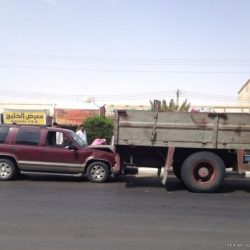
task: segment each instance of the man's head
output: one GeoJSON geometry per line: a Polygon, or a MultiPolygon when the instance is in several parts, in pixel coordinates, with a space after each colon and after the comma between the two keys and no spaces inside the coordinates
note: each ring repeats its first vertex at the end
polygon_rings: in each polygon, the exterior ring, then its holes
{"type": "Polygon", "coordinates": [[[55,127],[59,127],[58,123],[57,122],[53,122],[52,126],[55,127]]]}

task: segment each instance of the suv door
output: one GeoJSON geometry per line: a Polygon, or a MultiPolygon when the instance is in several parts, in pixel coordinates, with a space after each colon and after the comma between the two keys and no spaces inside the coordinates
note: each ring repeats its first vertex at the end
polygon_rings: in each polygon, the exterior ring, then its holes
{"type": "Polygon", "coordinates": [[[53,172],[70,173],[77,173],[81,172],[80,156],[78,151],[76,150],[72,150],[68,149],[69,145],[73,143],[69,136],[66,133],[53,131],[48,131],[46,136],[46,140],[42,159],[43,163],[43,169],[47,171],[53,172]]]}
{"type": "Polygon", "coordinates": [[[14,155],[15,155],[18,163],[18,165],[21,170],[36,171],[41,171],[42,169],[42,157],[43,149],[40,145],[40,140],[41,132],[40,128],[36,127],[20,127],[17,132],[12,150],[14,155]]]}

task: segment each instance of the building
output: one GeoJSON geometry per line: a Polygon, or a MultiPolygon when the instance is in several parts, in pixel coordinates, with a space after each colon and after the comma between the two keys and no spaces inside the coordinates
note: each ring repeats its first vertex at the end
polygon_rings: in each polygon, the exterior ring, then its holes
{"type": "Polygon", "coordinates": [[[227,105],[228,104],[222,105],[212,105],[214,104],[208,105],[201,105],[193,106],[191,109],[201,112],[209,112],[226,113],[224,112],[231,113],[250,113],[250,78],[241,88],[238,92],[238,103],[227,105]]]}
{"type": "Polygon", "coordinates": [[[10,124],[17,123],[15,124],[38,125],[47,125],[51,126],[53,121],[54,121],[61,125],[72,125],[77,126],[81,124],[86,118],[91,116],[102,115],[103,107],[99,107],[91,103],[73,103],[69,102],[61,103],[46,103],[38,102],[40,103],[10,102],[2,102],[0,105],[0,112],[1,116],[0,123],[10,124]]]}
{"type": "Polygon", "coordinates": [[[250,102],[250,78],[242,87],[239,91],[238,94],[238,102],[241,104],[248,104],[249,106],[250,102]]]}
{"type": "MultiPolygon", "coordinates": [[[[150,110],[151,108],[150,104],[140,105],[142,104],[110,104],[100,107],[91,99],[90,100],[74,101],[68,101],[52,103],[42,101],[38,101],[33,103],[25,102],[4,102],[0,103],[0,110],[1,118],[0,122],[8,124],[14,123],[21,124],[44,125],[51,125],[54,120],[59,124],[64,125],[68,125],[79,126],[87,117],[99,115],[104,115],[107,117],[113,118],[116,110],[120,110],[124,109],[129,110],[150,110]]],[[[250,78],[241,88],[238,93],[238,103],[232,104],[216,105],[212,103],[208,105],[195,105],[191,107],[191,111],[206,112],[215,112],[222,113],[226,112],[239,113],[239,112],[250,113],[250,78]]]]}
{"type": "Polygon", "coordinates": [[[237,105],[215,105],[203,106],[205,105],[199,106],[193,106],[191,109],[191,111],[204,112],[208,112],[225,113],[250,113],[250,105],[239,105],[235,104],[237,105]]]}
{"type": "Polygon", "coordinates": [[[53,116],[54,110],[54,106],[53,104],[29,103],[7,102],[3,102],[1,103],[0,104],[0,112],[1,116],[0,123],[10,124],[17,123],[15,124],[36,125],[51,125],[52,123],[53,116]]]}
{"type": "Polygon", "coordinates": [[[116,110],[150,110],[151,108],[151,106],[149,105],[136,105],[132,104],[134,105],[122,104],[107,104],[109,105],[105,105],[106,112],[106,116],[109,117],[113,117],[115,113],[116,110]]]}

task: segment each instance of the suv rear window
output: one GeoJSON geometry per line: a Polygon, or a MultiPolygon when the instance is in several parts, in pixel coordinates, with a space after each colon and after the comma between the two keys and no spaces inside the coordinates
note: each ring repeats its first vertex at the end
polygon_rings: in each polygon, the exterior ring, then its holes
{"type": "Polygon", "coordinates": [[[9,127],[0,127],[0,143],[4,143],[8,134],[9,131],[9,127]]]}
{"type": "Polygon", "coordinates": [[[17,134],[16,139],[16,144],[27,145],[37,145],[39,144],[40,134],[40,130],[38,129],[26,129],[20,128],[20,129],[17,134]]]}

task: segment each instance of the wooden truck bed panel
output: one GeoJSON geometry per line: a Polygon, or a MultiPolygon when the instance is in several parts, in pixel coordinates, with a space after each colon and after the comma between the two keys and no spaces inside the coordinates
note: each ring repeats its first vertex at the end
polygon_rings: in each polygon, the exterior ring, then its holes
{"type": "Polygon", "coordinates": [[[117,111],[115,131],[115,145],[157,146],[161,147],[164,146],[179,147],[221,149],[250,149],[250,115],[243,113],[210,113],[188,112],[164,112],[142,111],[126,111],[117,111]]]}

